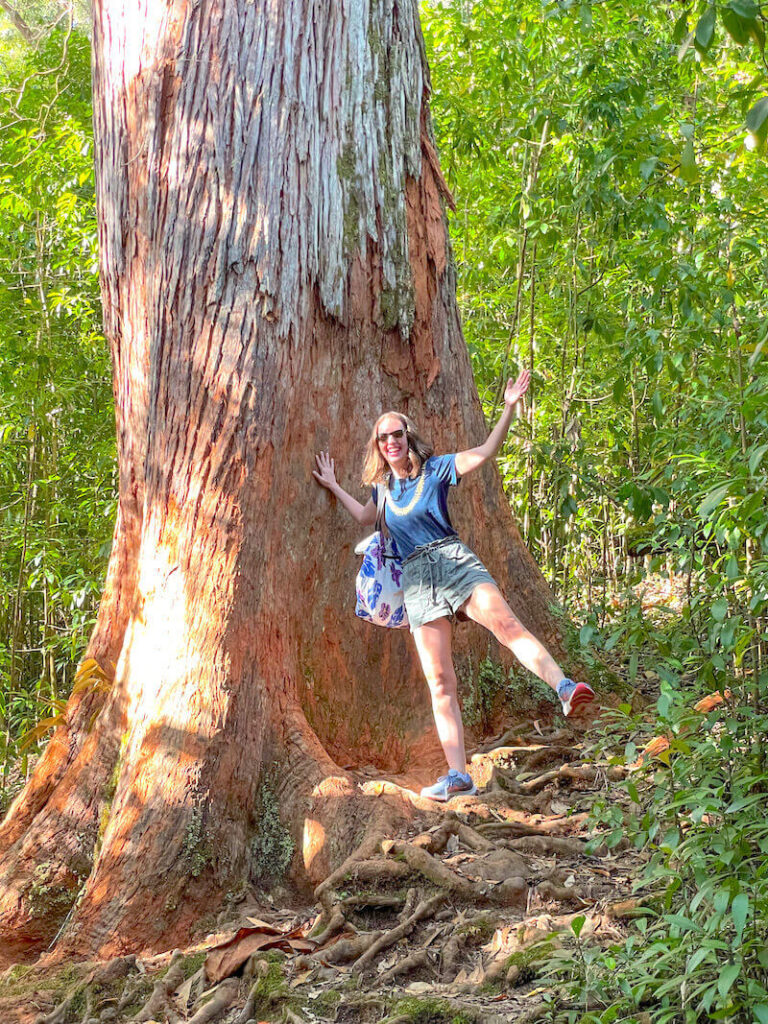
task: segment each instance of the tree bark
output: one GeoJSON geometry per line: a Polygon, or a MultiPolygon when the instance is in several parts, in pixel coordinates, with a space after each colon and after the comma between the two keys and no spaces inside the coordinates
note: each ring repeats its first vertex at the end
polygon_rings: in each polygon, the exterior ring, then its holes
{"type": "MultiPolygon", "coordinates": [[[[459,322],[444,206],[451,199],[437,163],[428,112],[429,82],[415,0],[210,0],[97,0],[94,5],[94,82],[97,186],[105,333],[112,348],[120,483],[118,516],[106,589],[88,652],[114,680],[108,693],[81,691],[0,830],[0,922],[16,958],[30,958],[58,936],[58,950],[103,955],[172,947],[231,890],[254,877],[253,848],[264,768],[271,765],[281,812],[297,844],[292,873],[316,881],[325,876],[381,817],[408,811],[361,793],[347,768],[371,763],[399,772],[436,746],[426,689],[408,633],[376,629],[353,616],[357,528],[311,476],[316,451],[331,448],[345,486],[354,489],[370,424],[387,407],[408,412],[439,451],[454,451],[484,440],[484,423],[459,322]]],[[[456,526],[494,573],[516,612],[559,657],[564,653],[550,592],[515,529],[495,468],[462,483],[455,501],[456,526]]],[[[487,650],[487,636],[473,626],[457,632],[456,655],[477,663],[487,650]]]]}

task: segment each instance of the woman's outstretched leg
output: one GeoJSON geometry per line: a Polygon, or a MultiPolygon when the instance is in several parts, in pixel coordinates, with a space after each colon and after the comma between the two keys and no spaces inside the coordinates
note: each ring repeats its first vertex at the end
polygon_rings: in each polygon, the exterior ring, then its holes
{"type": "Polygon", "coordinates": [[[468,617],[479,623],[492,632],[499,642],[510,649],[523,665],[551,687],[562,701],[564,713],[569,714],[573,707],[590,702],[594,699],[594,692],[586,683],[575,683],[566,677],[559,665],[543,645],[520,621],[514,614],[496,585],[489,583],[482,583],[477,586],[463,608],[468,617]]]}

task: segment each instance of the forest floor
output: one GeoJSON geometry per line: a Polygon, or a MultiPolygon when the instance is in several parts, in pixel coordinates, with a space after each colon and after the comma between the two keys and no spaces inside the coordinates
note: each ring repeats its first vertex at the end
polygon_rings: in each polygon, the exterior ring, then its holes
{"type": "MultiPolygon", "coordinates": [[[[627,806],[630,800],[620,782],[630,768],[602,760],[590,741],[596,716],[563,726],[528,720],[473,753],[471,770],[481,792],[440,806],[403,790],[419,814],[414,823],[395,835],[369,835],[345,863],[315,890],[315,902],[307,905],[246,893],[217,924],[217,931],[172,953],[146,958],[130,956],[103,963],[16,967],[0,976],[0,1023],[8,1024],[92,1024],[133,1020],[230,1024],[300,1022],[419,1024],[553,1020],[566,1009],[585,1009],[584,1001],[568,1003],[573,991],[546,973],[557,963],[573,979],[585,974],[584,949],[621,941],[637,908],[631,881],[641,872],[643,857],[625,841],[608,851],[588,815],[597,800],[627,806]]],[[[365,787],[391,793],[395,782],[360,778],[365,787]]]]}

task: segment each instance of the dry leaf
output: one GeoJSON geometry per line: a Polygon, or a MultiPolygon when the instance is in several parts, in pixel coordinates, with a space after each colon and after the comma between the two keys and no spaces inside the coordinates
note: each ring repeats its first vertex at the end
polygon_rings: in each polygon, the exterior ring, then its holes
{"type": "Polygon", "coordinates": [[[695,710],[703,713],[707,713],[726,701],[730,701],[732,697],[732,692],[727,688],[724,693],[716,691],[706,696],[694,705],[695,710]]]}
{"type": "Polygon", "coordinates": [[[261,927],[242,928],[233,936],[212,948],[207,957],[204,966],[207,979],[213,984],[234,974],[255,952],[268,949],[279,949],[285,952],[307,953],[313,951],[318,944],[304,937],[304,924],[286,933],[282,933],[269,924],[261,927]]]}

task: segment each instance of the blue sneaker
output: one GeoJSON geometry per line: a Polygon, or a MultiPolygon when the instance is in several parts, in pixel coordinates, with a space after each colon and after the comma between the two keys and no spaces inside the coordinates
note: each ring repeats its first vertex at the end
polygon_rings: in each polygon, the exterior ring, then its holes
{"type": "Polygon", "coordinates": [[[587,683],[576,682],[565,677],[557,686],[557,694],[561,701],[563,713],[567,718],[575,709],[580,708],[592,702],[595,698],[594,690],[587,683]]]}
{"type": "Polygon", "coordinates": [[[478,792],[469,773],[462,773],[452,768],[447,775],[440,777],[436,783],[421,790],[420,796],[441,802],[445,802],[458,795],[473,795],[478,792]]]}

